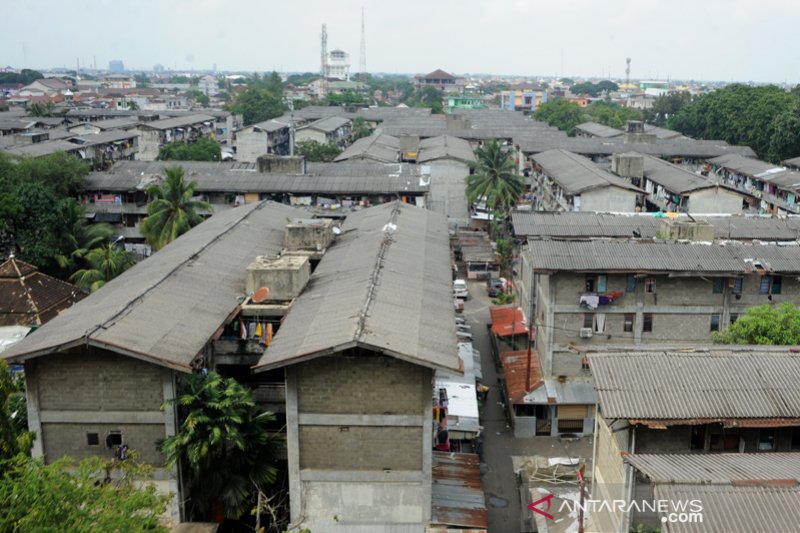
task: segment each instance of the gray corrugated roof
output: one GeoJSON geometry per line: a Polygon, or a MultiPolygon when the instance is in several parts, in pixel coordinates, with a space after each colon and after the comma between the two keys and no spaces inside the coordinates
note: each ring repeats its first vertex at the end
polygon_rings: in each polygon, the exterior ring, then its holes
{"type": "Polygon", "coordinates": [[[617,271],[642,272],[700,272],[730,274],[754,272],[753,260],[760,261],[765,270],[780,273],[800,273],[800,246],[785,246],[737,243],[713,244],[692,242],[616,240],[597,239],[586,241],[552,240],[529,240],[533,268],[546,271],[577,271],[594,272],[617,271]]]}
{"type": "Polygon", "coordinates": [[[756,156],[751,148],[744,146],[732,146],[723,141],[715,140],[669,139],[659,140],[651,144],[640,143],[636,144],[624,144],[624,138],[601,139],[597,138],[583,138],[552,135],[546,135],[515,132],[513,136],[514,143],[520,146],[521,151],[529,154],[542,152],[553,149],[564,149],[576,153],[586,155],[603,155],[607,156],[615,153],[634,152],[663,157],[684,157],[702,159],[719,156],[725,154],[738,154],[749,157],[756,156]]]}
{"type": "Polygon", "coordinates": [[[350,123],[350,119],[344,117],[334,116],[323,118],[297,129],[305,129],[305,128],[317,130],[326,133],[331,133],[350,123]]]}
{"type": "Polygon", "coordinates": [[[712,181],[702,176],[658,158],[644,155],[644,176],[651,181],[660,185],[670,192],[677,194],[683,194],[703,189],[718,187],[719,185],[712,181]]]}
{"type": "Polygon", "coordinates": [[[43,156],[64,151],[73,151],[81,149],[81,146],[64,140],[54,140],[50,141],[44,141],[39,143],[13,146],[4,149],[9,153],[15,155],[35,157],[43,156]]]}
{"type": "MultiPolygon", "coordinates": [[[[308,173],[304,175],[293,175],[258,172],[254,165],[235,162],[178,162],[184,168],[186,179],[198,182],[197,192],[231,192],[319,194],[388,194],[421,193],[428,191],[428,185],[421,185],[416,169],[406,164],[380,164],[355,162],[319,164],[307,164],[308,173]]],[[[175,166],[177,162],[153,162],[125,161],[117,163],[109,172],[92,173],[86,178],[85,189],[89,191],[134,191],[154,176],[163,176],[164,168],[175,166]]]]}
{"type": "Polygon", "coordinates": [[[459,371],[454,320],[448,229],[445,216],[398,202],[394,202],[353,213],[347,217],[341,237],[325,254],[304,291],[296,300],[273,342],[266,350],[256,368],[261,370],[284,366],[359,346],[427,367],[459,371]],[[387,233],[383,228],[392,223],[396,229],[387,233]]]}
{"type": "Polygon", "coordinates": [[[766,162],[751,158],[743,157],[733,154],[707,160],[711,163],[737,173],[749,176],[781,186],[794,189],[800,187],[800,172],[795,171],[766,162]]]}
{"type": "Polygon", "coordinates": [[[644,192],[627,181],[600,168],[590,160],[584,157],[565,150],[550,150],[533,156],[533,160],[542,167],[544,173],[560,186],[567,194],[574,195],[589,190],[606,187],[616,187],[639,192],[644,192]]]}
{"type": "MultiPolygon", "coordinates": [[[[631,238],[636,231],[643,238],[654,238],[666,220],[649,214],[618,214],[572,211],[563,212],[512,212],[512,219],[515,236],[544,237],[582,238],[590,237],[631,238]]],[[[764,240],[791,241],[800,239],[800,217],[784,217],[735,215],[737,216],[703,216],[696,219],[708,222],[715,227],[715,239],[747,240],[759,239],[764,240]]],[[[688,216],[680,215],[677,220],[688,220],[688,216]]]]}
{"type": "Polygon", "coordinates": [[[793,167],[796,169],[800,168],[800,157],[794,157],[796,158],[787,159],[783,161],[784,164],[788,166],[793,167]]]}
{"type": "Polygon", "coordinates": [[[184,127],[205,122],[215,121],[215,117],[205,114],[191,114],[193,115],[182,116],[141,123],[139,127],[163,130],[180,127],[184,127]]]}
{"type": "Polygon", "coordinates": [[[399,138],[384,134],[376,134],[359,139],[349,146],[345,151],[335,158],[335,162],[345,161],[353,159],[368,159],[381,162],[389,163],[398,161],[399,157],[400,143],[399,138]]]}
{"type": "Polygon", "coordinates": [[[736,481],[769,481],[794,479],[800,482],[800,456],[796,453],[726,453],[722,454],[629,454],[624,459],[649,478],[653,483],[688,484],[729,484],[736,481]]]}
{"type": "Polygon", "coordinates": [[[644,129],[645,133],[655,135],[657,139],[666,139],[687,138],[681,132],[660,127],[649,124],[644,124],[644,129]]]}
{"type": "Polygon", "coordinates": [[[581,130],[595,137],[604,138],[610,138],[624,135],[624,131],[594,122],[587,122],[575,126],[575,130],[581,130]]]}
{"type": "MultiPolygon", "coordinates": [[[[702,522],[664,522],[660,524],[662,533],[790,533],[800,531],[800,487],[770,487],[679,485],[656,485],[655,490],[655,499],[673,502],[685,502],[698,499],[702,506],[702,522]]],[[[668,513],[660,513],[662,519],[675,510],[670,508],[668,513]]]]}
{"type": "Polygon", "coordinates": [[[800,354],[789,353],[788,347],[783,351],[754,349],[740,352],[719,350],[686,352],[666,352],[662,351],[589,354],[590,362],[603,416],[609,419],[665,420],[722,419],[800,418],[800,354]]]}
{"type": "Polygon", "coordinates": [[[449,158],[466,162],[475,161],[475,156],[469,142],[459,138],[455,137],[449,136],[434,137],[422,140],[419,145],[420,149],[417,159],[418,164],[436,160],[449,158]]]}
{"type": "Polygon", "coordinates": [[[287,217],[303,216],[301,211],[269,201],[228,210],[212,217],[147,259],[132,268],[43,326],[3,354],[4,358],[16,360],[61,351],[72,346],[88,344],[124,353],[176,369],[189,371],[191,362],[244,297],[246,268],[257,255],[274,254],[282,250],[284,231],[287,217]]]}

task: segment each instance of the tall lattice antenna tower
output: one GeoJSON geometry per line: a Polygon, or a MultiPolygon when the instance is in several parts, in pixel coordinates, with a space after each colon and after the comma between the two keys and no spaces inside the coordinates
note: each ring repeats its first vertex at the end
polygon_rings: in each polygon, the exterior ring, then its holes
{"type": "Polygon", "coordinates": [[[625,69],[626,77],[626,86],[630,86],[630,70],[631,58],[629,57],[627,58],[626,59],[626,71],[625,69]]]}
{"type": "Polygon", "coordinates": [[[361,77],[364,78],[367,72],[366,67],[366,47],[365,28],[365,24],[364,9],[362,6],[361,36],[360,51],[360,63],[359,68],[361,77]]]}
{"type": "Polygon", "coordinates": [[[329,71],[328,64],[327,41],[327,31],[326,24],[322,23],[321,40],[321,66],[320,70],[322,95],[325,96],[327,92],[327,80],[329,71]]]}

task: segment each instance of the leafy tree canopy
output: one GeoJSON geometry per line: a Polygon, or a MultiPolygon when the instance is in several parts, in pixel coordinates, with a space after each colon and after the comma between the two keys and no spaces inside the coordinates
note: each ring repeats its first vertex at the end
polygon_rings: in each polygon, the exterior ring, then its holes
{"type": "Polygon", "coordinates": [[[721,139],[731,144],[750,146],[760,158],[777,163],[782,160],[800,155],[800,131],[795,126],[800,120],[800,95],[774,86],[753,87],[741,84],[733,84],[719,90],[699,96],[681,107],[678,112],[668,119],[667,126],[689,136],[701,139],[721,139]]]}
{"type": "Polygon", "coordinates": [[[789,302],[785,302],[776,307],[766,304],[748,309],[746,313],[724,330],[712,334],[715,343],[728,344],[783,345],[800,345],[800,310],[789,302]]]}
{"type": "Polygon", "coordinates": [[[298,142],[296,146],[296,153],[304,157],[307,161],[314,162],[331,162],[343,151],[334,144],[328,143],[324,144],[312,140],[298,142]]]}
{"type": "Polygon", "coordinates": [[[652,107],[644,111],[644,118],[647,122],[661,127],[665,127],[669,119],[674,116],[687,104],[691,101],[691,94],[685,91],[664,94],[654,100],[652,107]]]}
{"type": "Polygon", "coordinates": [[[276,474],[275,460],[283,445],[282,437],[269,431],[268,425],[275,420],[273,413],[260,411],[254,401],[252,391],[232,378],[225,378],[214,372],[187,376],[180,396],[172,402],[178,406],[182,422],[176,434],[166,439],[160,447],[170,466],[182,461],[190,475],[191,503],[197,516],[207,516],[213,501],[221,502],[228,517],[237,518],[252,507],[255,493],[266,485],[274,482],[276,474]]]}
{"type": "Polygon", "coordinates": [[[19,455],[2,466],[3,473],[0,482],[0,530],[14,533],[60,531],[68,530],[79,532],[104,531],[139,531],[168,532],[160,520],[167,507],[169,496],[158,494],[154,484],[141,481],[151,475],[151,469],[135,462],[135,454],[124,461],[107,462],[96,457],[86,459],[76,465],[68,457],[48,464],[19,455]]]}
{"type": "Polygon", "coordinates": [[[206,138],[202,138],[192,143],[186,143],[178,142],[167,144],[160,149],[157,159],[166,161],[170,160],[183,161],[221,161],[221,147],[216,141],[206,138]]]}
{"type": "Polygon", "coordinates": [[[38,79],[43,79],[44,75],[39,71],[28,69],[23,69],[18,73],[8,72],[4,73],[0,73],[0,83],[19,83],[25,85],[27,85],[38,79]]]}
{"type": "Polygon", "coordinates": [[[25,455],[29,453],[33,442],[34,435],[27,431],[27,422],[26,405],[23,388],[23,380],[12,375],[6,362],[0,358],[0,465],[19,454],[25,455]]]}
{"type": "Polygon", "coordinates": [[[619,88],[617,84],[609,80],[604,80],[597,83],[587,82],[571,85],[570,91],[574,94],[588,94],[589,96],[596,97],[600,96],[605,92],[617,91],[619,88]]]}
{"type": "Polygon", "coordinates": [[[535,113],[533,118],[547,123],[562,130],[566,131],[568,135],[573,136],[575,132],[575,126],[584,122],[584,113],[582,109],[578,104],[562,99],[557,99],[541,104],[535,113]]]}

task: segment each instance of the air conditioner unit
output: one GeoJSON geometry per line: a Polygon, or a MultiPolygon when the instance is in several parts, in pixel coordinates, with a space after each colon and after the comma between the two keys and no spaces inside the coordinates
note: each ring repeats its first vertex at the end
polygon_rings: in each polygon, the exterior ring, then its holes
{"type": "Polygon", "coordinates": [[[580,338],[592,338],[593,334],[592,328],[581,328],[580,331],[580,338]]]}

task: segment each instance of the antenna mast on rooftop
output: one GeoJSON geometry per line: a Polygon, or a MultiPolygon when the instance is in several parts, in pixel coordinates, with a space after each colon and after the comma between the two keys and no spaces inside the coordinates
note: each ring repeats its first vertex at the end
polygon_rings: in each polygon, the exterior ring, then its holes
{"type": "Polygon", "coordinates": [[[361,36],[360,51],[360,63],[359,68],[361,77],[363,82],[365,80],[366,72],[366,49],[365,28],[365,24],[364,9],[362,6],[361,36]]]}
{"type": "Polygon", "coordinates": [[[321,42],[321,67],[320,71],[321,79],[320,89],[322,94],[319,96],[326,96],[327,92],[328,64],[327,41],[327,31],[326,24],[322,23],[321,42]]]}
{"type": "Polygon", "coordinates": [[[626,59],[626,71],[625,69],[626,77],[626,86],[630,85],[630,70],[631,58],[629,57],[627,58],[626,59]]]}

